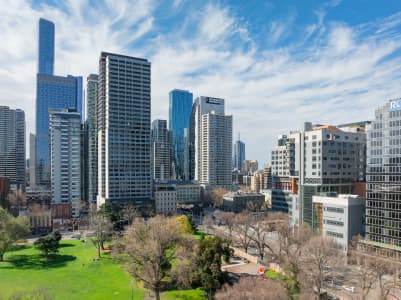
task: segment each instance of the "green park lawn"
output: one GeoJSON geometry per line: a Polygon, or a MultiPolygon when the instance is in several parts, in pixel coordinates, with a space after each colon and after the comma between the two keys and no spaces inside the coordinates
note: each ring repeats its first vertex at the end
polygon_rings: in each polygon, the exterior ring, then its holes
{"type": "MultiPolygon", "coordinates": [[[[87,300],[94,299],[98,300],[107,299],[142,299],[146,293],[145,289],[131,278],[121,265],[119,265],[106,255],[100,261],[94,260],[97,254],[96,249],[91,242],[83,243],[79,241],[62,241],[59,254],[55,257],[46,261],[40,256],[40,252],[30,245],[17,247],[6,253],[4,262],[0,262],[0,299],[7,299],[13,294],[20,291],[35,291],[39,289],[46,289],[53,299],[68,300],[74,299],[87,300]]],[[[187,291],[171,291],[163,293],[162,299],[205,299],[204,294],[201,290],[189,290],[187,291]]]]}

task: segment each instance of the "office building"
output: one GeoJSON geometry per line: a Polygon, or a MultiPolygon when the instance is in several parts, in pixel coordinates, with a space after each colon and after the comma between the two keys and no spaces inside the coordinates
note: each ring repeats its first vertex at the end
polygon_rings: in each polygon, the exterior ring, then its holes
{"type": "Polygon", "coordinates": [[[333,192],[339,194],[352,194],[357,183],[365,183],[366,134],[363,127],[358,129],[352,126],[345,126],[341,129],[331,125],[314,126],[310,123],[306,122],[302,131],[294,131],[287,135],[278,136],[277,145],[272,151],[272,206],[279,210],[291,209],[292,205],[289,201],[298,193],[301,216],[300,221],[313,225],[312,196],[333,192]]]}
{"type": "Polygon", "coordinates": [[[80,213],[81,191],[81,132],[80,115],[79,113],[66,110],[54,110],[50,112],[50,130],[51,152],[51,182],[52,204],[71,204],[72,217],[78,217],[80,213]]]}
{"type": "Polygon", "coordinates": [[[82,117],[82,77],[75,77],[70,75],[66,77],[53,75],[54,57],[54,23],[40,18],[39,23],[39,60],[37,78],[36,101],[36,137],[35,150],[36,154],[35,161],[36,184],[39,185],[50,187],[50,149],[49,126],[49,110],[56,109],[74,109],[78,111],[82,117]]]}
{"type": "Polygon", "coordinates": [[[39,55],[38,64],[38,74],[44,74],[53,75],[54,71],[54,56],[55,50],[54,52],[55,44],[55,26],[53,22],[40,18],[39,23],[39,44],[38,51],[39,55]]]}
{"type": "Polygon", "coordinates": [[[265,164],[264,166],[263,173],[263,184],[261,187],[261,189],[270,189],[272,186],[272,169],[270,165],[269,164],[265,164]]]}
{"type": "Polygon", "coordinates": [[[36,171],[35,173],[36,167],[36,135],[30,132],[29,141],[29,186],[33,188],[36,187],[36,171]]]}
{"type": "Polygon", "coordinates": [[[102,52],[99,61],[99,82],[97,110],[98,150],[98,190],[97,201],[98,207],[107,201],[121,203],[132,202],[148,204],[151,197],[152,172],[151,167],[151,63],[145,59],[110,53],[102,52]]]}
{"type": "Polygon", "coordinates": [[[194,165],[194,179],[201,184],[213,186],[231,187],[232,183],[231,173],[232,157],[232,116],[225,115],[224,108],[224,99],[200,96],[195,100],[191,116],[191,145],[193,145],[193,157],[189,159],[194,165]]]}
{"type": "Polygon", "coordinates": [[[256,160],[244,160],[242,166],[242,172],[247,175],[251,175],[258,171],[258,161],[256,160]]]}
{"type": "Polygon", "coordinates": [[[188,145],[185,140],[185,130],[189,129],[193,99],[193,95],[190,91],[175,89],[169,92],[169,121],[168,128],[173,137],[173,155],[174,171],[176,179],[185,180],[189,180],[188,159],[185,159],[185,153],[187,150],[188,145]]]}
{"type": "Polygon", "coordinates": [[[98,187],[98,171],[98,164],[97,157],[98,159],[97,130],[97,108],[98,86],[98,75],[94,74],[90,74],[87,78],[86,92],[87,114],[86,126],[87,136],[87,156],[88,158],[86,166],[88,171],[88,183],[87,187],[88,191],[88,201],[92,203],[96,202],[96,199],[98,187]]]}
{"type": "Polygon", "coordinates": [[[332,238],[340,245],[343,251],[347,252],[349,243],[353,237],[364,234],[363,230],[364,224],[365,198],[355,195],[343,195],[326,196],[313,196],[313,207],[316,218],[315,228],[317,232],[324,236],[332,238]]]}
{"type": "Polygon", "coordinates": [[[260,193],[248,192],[245,193],[241,192],[231,192],[223,195],[223,206],[225,210],[233,211],[238,213],[246,209],[259,209],[264,206],[265,200],[265,195],[260,193]]]}
{"type": "Polygon", "coordinates": [[[277,144],[271,152],[271,163],[272,173],[275,176],[284,177],[295,176],[295,137],[290,135],[291,136],[283,135],[279,135],[277,138],[277,144]]]}
{"type": "Polygon", "coordinates": [[[378,245],[383,248],[389,248],[398,249],[399,255],[401,254],[401,146],[401,99],[395,99],[378,108],[375,112],[375,118],[367,132],[367,192],[366,215],[366,234],[367,240],[378,245]]]}
{"type": "Polygon", "coordinates": [[[25,188],[26,176],[25,178],[26,157],[25,124],[25,112],[19,109],[14,110],[6,106],[0,106],[0,177],[7,177],[11,185],[15,184],[22,188],[25,188]]]}
{"type": "Polygon", "coordinates": [[[245,143],[243,143],[240,139],[240,137],[238,137],[238,140],[234,143],[233,148],[233,168],[239,170],[237,171],[242,171],[242,166],[243,162],[245,159],[245,143]]]}
{"type": "Polygon", "coordinates": [[[302,221],[313,225],[312,202],[312,196],[324,193],[334,192],[338,194],[352,194],[353,188],[355,182],[365,182],[366,152],[366,135],[365,131],[345,131],[333,126],[318,126],[312,127],[311,123],[306,123],[303,131],[299,133],[300,147],[301,156],[299,173],[300,191],[300,196],[302,207],[302,221]]]}
{"type": "Polygon", "coordinates": [[[201,190],[200,185],[195,182],[190,181],[172,180],[154,180],[153,189],[153,196],[155,200],[156,211],[165,213],[168,212],[176,212],[178,205],[193,205],[200,204],[200,198],[201,190]]]}
{"type": "Polygon", "coordinates": [[[167,121],[158,119],[152,122],[152,161],[153,179],[157,179],[164,180],[172,178],[172,137],[170,132],[167,128],[167,121]]]}

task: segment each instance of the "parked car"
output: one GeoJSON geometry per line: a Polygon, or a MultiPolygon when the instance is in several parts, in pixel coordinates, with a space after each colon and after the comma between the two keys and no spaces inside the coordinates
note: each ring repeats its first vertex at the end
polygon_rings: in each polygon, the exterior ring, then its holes
{"type": "Polygon", "coordinates": [[[79,233],[73,233],[71,236],[71,238],[80,239],[81,238],[81,234],[79,233]]]}
{"type": "Polygon", "coordinates": [[[88,237],[86,238],[90,237],[94,237],[95,235],[95,233],[93,232],[87,232],[85,235],[85,237],[88,237]]]}

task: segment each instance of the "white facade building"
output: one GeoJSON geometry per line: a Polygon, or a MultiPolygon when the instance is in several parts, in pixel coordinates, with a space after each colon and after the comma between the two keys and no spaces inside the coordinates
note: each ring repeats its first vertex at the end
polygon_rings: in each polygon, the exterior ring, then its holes
{"type": "Polygon", "coordinates": [[[80,212],[81,190],[80,191],[81,172],[80,163],[81,159],[80,150],[80,114],[76,112],[69,112],[67,109],[62,111],[51,111],[49,115],[50,117],[50,139],[51,161],[51,191],[53,204],[71,203],[73,217],[78,217],[80,212]]]}
{"type": "Polygon", "coordinates": [[[349,242],[351,241],[352,237],[362,233],[366,198],[355,195],[338,195],[337,197],[317,196],[313,196],[314,214],[315,214],[314,227],[324,236],[333,238],[341,247],[343,251],[347,251],[349,242]]]}

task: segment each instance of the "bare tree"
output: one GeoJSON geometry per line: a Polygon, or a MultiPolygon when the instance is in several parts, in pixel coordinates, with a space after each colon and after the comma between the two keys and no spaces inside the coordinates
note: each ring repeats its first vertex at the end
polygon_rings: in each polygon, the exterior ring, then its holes
{"type": "Polygon", "coordinates": [[[223,195],[229,192],[227,189],[221,188],[216,188],[209,191],[208,192],[209,195],[212,202],[214,206],[219,207],[223,205],[223,195]]]}
{"type": "Polygon", "coordinates": [[[232,237],[232,234],[233,228],[235,224],[235,220],[236,214],[233,212],[227,212],[221,211],[215,214],[218,219],[222,221],[223,224],[227,227],[228,233],[228,237],[231,241],[232,237]]]}
{"type": "Polygon", "coordinates": [[[237,283],[232,286],[225,284],[221,290],[217,292],[215,296],[216,300],[274,300],[284,300],[288,299],[288,293],[286,289],[278,282],[268,279],[267,280],[250,278],[241,278],[238,283],[237,283]]]}
{"type": "Polygon", "coordinates": [[[111,221],[106,217],[105,216],[100,214],[97,214],[92,217],[92,223],[91,225],[94,232],[94,237],[90,239],[94,245],[97,249],[98,258],[100,259],[101,257],[101,249],[105,250],[104,249],[104,243],[111,238],[111,237],[113,233],[113,225],[111,221]]]}
{"type": "Polygon", "coordinates": [[[235,220],[235,224],[233,228],[239,243],[240,243],[246,253],[247,253],[252,241],[252,237],[253,231],[251,225],[253,221],[253,217],[250,213],[245,211],[240,213],[236,215],[235,220]]]}
{"type": "Polygon", "coordinates": [[[128,225],[132,225],[133,222],[135,218],[140,216],[140,214],[137,208],[134,204],[130,203],[129,203],[125,205],[122,211],[122,216],[128,223],[128,225]]]}
{"type": "Polygon", "coordinates": [[[176,247],[182,233],[177,223],[161,216],[157,216],[145,222],[134,221],[134,223],[128,230],[127,234],[124,239],[121,250],[127,256],[128,271],[137,279],[143,282],[146,288],[150,289],[154,294],[157,300],[160,300],[160,291],[162,286],[162,282],[169,273],[171,269],[170,261],[176,257],[176,247]]]}
{"type": "Polygon", "coordinates": [[[376,256],[374,252],[365,249],[365,252],[359,252],[357,247],[360,237],[354,237],[351,242],[349,253],[349,262],[353,264],[359,264],[356,268],[357,274],[358,284],[361,290],[361,299],[369,299],[368,295],[376,283],[378,283],[378,287],[380,291],[380,298],[384,300],[390,295],[393,290],[401,288],[401,280],[396,276],[397,272],[397,268],[401,267],[397,261],[392,261],[386,258],[376,256]]]}
{"type": "Polygon", "coordinates": [[[339,267],[345,263],[345,255],[339,248],[338,244],[333,239],[320,236],[314,236],[303,246],[300,260],[302,269],[299,278],[305,289],[306,288],[316,291],[318,295],[322,294],[323,281],[335,271],[339,267]]]}

